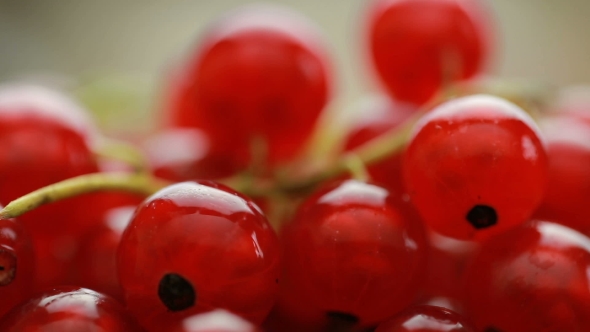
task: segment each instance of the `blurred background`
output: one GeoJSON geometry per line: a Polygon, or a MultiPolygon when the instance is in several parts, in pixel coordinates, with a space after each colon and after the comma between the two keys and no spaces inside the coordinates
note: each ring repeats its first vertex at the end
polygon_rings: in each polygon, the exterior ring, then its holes
{"type": "MultiPolygon", "coordinates": [[[[101,113],[100,120],[117,130],[117,118],[122,129],[134,120],[134,125],[148,128],[153,125],[148,115],[161,101],[163,80],[174,62],[192,49],[204,28],[224,12],[256,1],[236,0],[152,0],[134,1],[112,0],[91,1],[87,0],[0,0],[0,82],[31,77],[75,88],[79,97],[94,110],[101,113]]],[[[490,67],[490,73],[506,78],[521,78],[561,86],[587,83],[590,78],[590,0],[487,0],[488,4],[494,14],[497,27],[495,58],[490,67]]],[[[363,22],[369,0],[276,0],[271,3],[288,6],[307,16],[322,28],[331,47],[338,83],[336,92],[339,103],[346,104],[377,88],[363,59],[363,22]]]]}

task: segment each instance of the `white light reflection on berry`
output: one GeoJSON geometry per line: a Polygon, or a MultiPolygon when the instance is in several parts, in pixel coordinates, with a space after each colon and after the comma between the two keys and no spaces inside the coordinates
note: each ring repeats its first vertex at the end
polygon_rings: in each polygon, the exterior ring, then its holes
{"type": "Polygon", "coordinates": [[[459,323],[453,324],[449,324],[449,322],[442,323],[436,320],[431,319],[424,315],[418,315],[404,322],[402,326],[408,330],[412,331],[416,330],[420,330],[429,329],[442,332],[449,331],[460,330],[463,326],[459,323]]]}
{"type": "Polygon", "coordinates": [[[183,326],[185,330],[193,332],[206,331],[254,331],[253,325],[243,319],[224,310],[220,309],[206,313],[197,315],[187,318],[183,321],[183,326]]]}
{"type": "Polygon", "coordinates": [[[251,236],[253,241],[253,244],[255,248],[256,254],[258,258],[264,258],[264,255],[262,250],[258,242],[257,237],[255,232],[253,232],[251,236]]]}
{"type": "Polygon", "coordinates": [[[47,297],[41,300],[38,305],[39,307],[43,307],[48,313],[66,311],[72,313],[77,313],[83,316],[91,318],[98,318],[99,316],[97,305],[98,297],[98,293],[88,290],[79,290],[71,292],[63,293],[47,297]]]}
{"type": "Polygon", "coordinates": [[[329,204],[334,202],[338,202],[338,204],[345,204],[349,201],[353,201],[357,204],[366,204],[372,206],[379,206],[383,205],[389,193],[387,190],[376,186],[354,180],[350,180],[343,183],[337,188],[331,191],[320,198],[317,202],[324,204],[329,204]]]}
{"type": "Polygon", "coordinates": [[[542,245],[555,248],[567,248],[576,246],[584,249],[590,253],[590,239],[581,233],[567,227],[558,224],[546,222],[540,222],[538,228],[541,236],[540,243],[542,245]]]}

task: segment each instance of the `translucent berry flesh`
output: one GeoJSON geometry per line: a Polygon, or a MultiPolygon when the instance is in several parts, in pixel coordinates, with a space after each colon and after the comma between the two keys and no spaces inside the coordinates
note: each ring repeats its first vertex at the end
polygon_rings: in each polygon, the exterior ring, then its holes
{"type": "Polygon", "coordinates": [[[60,287],[45,292],[41,295],[26,302],[15,308],[0,321],[0,330],[8,332],[38,331],[55,332],[78,332],[82,331],[105,332],[139,332],[143,331],[125,308],[115,300],[105,295],[87,289],[75,287],[60,287]]]}
{"type": "Polygon", "coordinates": [[[213,150],[230,154],[239,160],[257,157],[250,155],[254,144],[264,145],[260,149],[264,150],[265,160],[272,163],[284,161],[297,153],[308,138],[321,111],[327,103],[330,85],[323,47],[317,32],[306,20],[289,11],[275,8],[254,7],[239,11],[220,20],[208,30],[197,54],[191,59],[178,83],[178,93],[173,112],[178,126],[196,126],[206,131],[214,143],[213,150]]]}
{"type": "Polygon", "coordinates": [[[412,201],[427,224],[442,235],[465,240],[478,240],[526,222],[543,199],[547,178],[547,159],[545,149],[536,126],[527,114],[516,106],[496,97],[480,95],[452,100],[436,108],[417,124],[404,156],[403,167],[405,184],[412,201]]]}
{"type": "Polygon", "coordinates": [[[423,104],[433,97],[445,84],[470,78],[479,73],[487,59],[490,46],[487,17],[479,1],[445,0],[384,0],[376,2],[371,13],[369,33],[370,45],[370,52],[374,66],[385,86],[396,99],[417,104],[423,104]]]}
{"type": "Polygon", "coordinates": [[[229,310],[253,322],[260,323],[266,316],[274,303],[278,289],[279,263],[279,249],[276,235],[259,209],[252,201],[226,187],[210,182],[184,182],[163,189],[142,203],[124,233],[119,246],[117,263],[119,276],[127,305],[144,326],[156,329],[181,320],[189,316],[216,308],[229,310]]]}
{"type": "Polygon", "coordinates": [[[590,277],[588,273],[590,266],[590,239],[574,230],[556,223],[544,222],[533,222],[509,231],[485,242],[470,264],[461,281],[464,286],[464,301],[466,310],[480,331],[584,331],[590,329],[590,277]]]}
{"type": "Polygon", "coordinates": [[[371,327],[401,310],[413,300],[418,290],[423,264],[425,246],[423,237],[391,202],[389,192],[381,187],[353,180],[348,180],[327,186],[308,198],[298,210],[292,222],[284,227],[282,236],[284,248],[284,268],[279,306],[289,315],[302,321],[313,321],[330,326],[371,327]]]}

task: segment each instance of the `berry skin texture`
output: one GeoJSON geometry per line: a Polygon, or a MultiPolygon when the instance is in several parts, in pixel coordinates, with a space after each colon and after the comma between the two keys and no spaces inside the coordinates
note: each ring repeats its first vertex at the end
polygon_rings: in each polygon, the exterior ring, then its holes
{"type": "Polygon", "coordinates": [[[462,280],[465,291],[464,304],[479,331],[518,331],[522,332],[557,331],[581,332],[590,330],[590,277],[587,272],[590,268],[590,239],[582,234],[565,226],[549,222],[532,222],[491,239],[483,244],[481,249],[468,268],[462,280]]]}
{"type": "Polygon", "coordinates": [[[327,103],[330,87],[325,51],[319,34],[307,20],[290,11],[280,8],[256,6],[232,13],[215,23],[206,34],[197,53],[191,58],[178,83],[178,97],[174,98],[172,114],[176,119],[175,124],[181,126],[196,126],[208,133],[215,144],[211,149],[233,155],[238,161],[251,158],[252,145],[261,141],[267,162],[271,163],[282,162],[291,158],[299,151],[311,133],[320,113],[327,103]]]}
{"type": "Polygon", "coordinates": [[[78,332],[82,331],[105,332],[139,332],[143,331],[127,310],[115,300],[107,296],[88,289],[76,287],[60,287],[46,291],[41,295],[26,302],[16,307],[0,321],[0,330],[6,332],[78,332]]]}
{"type": "Polygon", "coordinates": [[[124,233],[119,246],[117,262],[119,277],[128,307],[146,328],[157,331],[192,315],[218,308],[229,310],[254,323],[261,323],[271,309],[278,291],[279,263],[280,249],[276,235],[263,214],[252,201],[231,189],[212,182],[184,182],[167,187],[150,197],[139,206],[124,233]]]}
{"type": "Polygon", "coordinates": [[[395,317],[379,325],[375,332],[475,332],[472,326],[466,321],[466,319],[457,313],[442,307],[427,305],[420,305],[411,307],[395,317]]]}
{"type": "Polygon", "coordinates": [[[370,55],[377,73],[388,90],[396,99],[420,105],[426,103],[446,84],[471,78],[480,73],[489,53],[490,43],[489,29],[485,10],[478,1],[468,0],[385,0],[376,2],[370,15],[369,39],[370,55]]]}
{"type": "Polygon", "coordinates": [[[303,322],[326,324],[331,328],[344,327],[364,328],[374,326],[409,305],[418,291],[424,262],[425,245],[423,235],[419,233],[390,201],[390,194],[386,189],[370,184],[353,180],[347,180],[332,184],[316,192],[302,204],[291,223],[285,225],[282,234],[284,248],[283,275],[279,305],[285,316],[303,322]]]}
{"type": "Polygon", "coordinates": [[[543,198],[547,179],[547,155],[536,126],[527,114],[516,106],[499,98],[482,95],[454,99],[441,105],[422,118],[416,126],[404,156],[403,169],[405,184],[412,201],[426,223],[434,230],[446,236],[463,240],[480,240],[526,222],[543,198]]]}

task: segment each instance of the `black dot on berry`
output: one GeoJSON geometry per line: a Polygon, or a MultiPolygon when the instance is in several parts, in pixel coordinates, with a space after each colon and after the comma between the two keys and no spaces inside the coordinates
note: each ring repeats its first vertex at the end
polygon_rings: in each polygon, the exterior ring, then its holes
{"type": "Polygon", "coordinates": [[[277,283],[279,283],[279,279],[275,279],[275,283],[279,284],[277,283]]]}
{"type": "Polygon", "coordinates": [[[0,266],[0,271],[4,271],[5,270],[4,266],[0,266]]]}
{"type": "Polygon", "coordinates": [[[467,221],[476,229],[484,229],[492,226],[497,223],[497,214],[494,208],[486,205],[476,205],[467,213],[466,217],[467,221]]]}
{"type": "Polygon", "coordinates": [[[489,327],[488,327],[483,331],[486,332],[501,332],[503,331],[495,327],[491,326],[489,327]]]}
{"type": "Polygon", "coordinates": [[[164,275],[160,281],[158,289],[158,295],[163,304],[171,311],[181,311],[190,308],[195,304],[196,298],[196,292],[190,282],[180,275],[175,273],[169,273],[164,275]]]}
{"type": "Polygon", "coordinates": [[[348,313],[336,311],[328,311],[326,314],[327,317],[332,324],[336,323],[337,324],[341,326],[353,326],[357,324],[359,320],[357,316],[348,313]]]}

